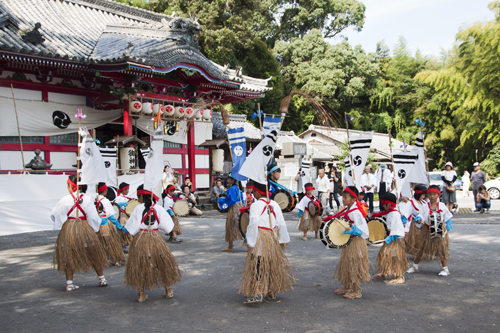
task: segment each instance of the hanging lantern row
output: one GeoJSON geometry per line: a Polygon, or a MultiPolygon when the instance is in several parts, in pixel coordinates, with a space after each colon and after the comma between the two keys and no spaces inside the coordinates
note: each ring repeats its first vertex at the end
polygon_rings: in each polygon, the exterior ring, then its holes
{"type": "Polygon", "coordinates": [[[186,118],[193,118],[193,114],[196,120],[211,120],[212,114],[212,110],[208,108],[204,109],[196,108],[189,106],[181,105],[183,106],[175,106],[171,104],[167,104],[153,103],[148,101],[142,102],[138,100],[133,100],[129,102],[129,110],[132,114],[139,115],[151,116],[152,115],[157,116],[159,112],[162,117],[164,116],[168,118],[177,118],[181,119],[186,118]]]}

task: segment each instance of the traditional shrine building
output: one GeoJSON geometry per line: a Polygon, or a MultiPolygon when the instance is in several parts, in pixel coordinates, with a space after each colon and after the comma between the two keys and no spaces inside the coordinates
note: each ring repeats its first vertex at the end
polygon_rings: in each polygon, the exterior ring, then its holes
{"type": "Polygon", "coordinates": [[[196,187],[208,187],[209,179],[208,150],[197,146],[212,138],[211,107],[219,103],[226,104],[262,97],[267,90],[268,80],[252,78],[242,74],[242,68],[231,69],[212,62],[201,53],[194,36],[203,29],[196,20],[164,15],[133,7],[110,0],[1,0],[0,9],[0,172],[22,169],[18,123],[23,145],[25,165],[34,156],[33,151],[40,148],[42,158],[53,165],[52,170],[72,170],[76,160],[78,119],[74,117],[80,107],[87,118],[82,119],[82,125],[94,130],[95,137],[103,143],[125,136],[134,136],[148,143],[154,127],[152,119],[158,110],[163,110],[161,126],[165,126],[164,161],[183,174],[189,174],[196,187]]]}

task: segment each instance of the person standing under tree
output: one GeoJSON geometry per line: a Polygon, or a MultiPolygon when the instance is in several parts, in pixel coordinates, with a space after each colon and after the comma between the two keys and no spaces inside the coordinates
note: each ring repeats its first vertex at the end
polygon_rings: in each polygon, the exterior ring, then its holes
{"type": "Polygon", "coordinates": [[[380,168],[376,171],[375,175],[377,187],[377,189],[379,196],[379,208],[380,212],[384,211],[382,201],[382,197],[387,193],[391,193],[392,177],[392,173],[387,167],[386,163],[381,163],[380,168]]]}
{"type": "Polygon", "coordinates": [[[369,212],[370,216],[372,214],[374,210],[373,201],[374,195],[374,191],[376,187],[376,179],[374,175],[372,174],[371,170],[371,166],[366,166],[364,171],[365,171],[361,177],[360,183],[361,187],[365,190],[364,202],[369,202],[369,212]]]}
{"type": "Polygon", "coordinates": [[[337,167],[333,166],[330,171],[329,180],[330,178],[330,189],[329,204],[331,209],[333,210],[333,207],[332,196],[335,201],[337,206],[337,210],[341,209],[340,208],[340,203],[338,198],[339,188],[340,173],[338,173],[336,168],[337,167]]]}
{"type": "Polygon", "coordinates": [[[477,209],[473,212],[477,212],[481,211],[477,208],[477,195],[479,191],[479,186],[484,184],[485,181],[486,183],[486,176],[484,172],[480,170],[480,162],[476,162],[473,164],[474,170],[471,175],[472,184],[472,188],[474,200],[474,204],[476,208],[477,209]]]}
{"type": "Polygon", "coordinates": [[[463,186],[463,196],[465,197],[469,197],[470,195],[470,190],[469,192],[470,184],[470,175],[468,171],[466,169],[462,178],[463,186]]]}
{"type": "Polygon", "coordinates": [[[323,207],[326,207],[327,197],[329,197],[330,192],[329,187],[330,183],[328,178],[325,173],[325,169],[320,169],[318,173],[318,177],[316,181],[318,185],[318,197],[323,207]]]}
{"type": "Polygon", "coordinates": [[[451,162],[447,162],[445,165],[445,170],[441,173],[441,178],[443,182],[442,189],[442,201],[451,212],[453,205],[457,202],[456,195],[456,191],[454,190],[450,192],[447,188],[455,188],[454,184],[457,179],[457,173],[453,170],[453,166],[451,162]]]}

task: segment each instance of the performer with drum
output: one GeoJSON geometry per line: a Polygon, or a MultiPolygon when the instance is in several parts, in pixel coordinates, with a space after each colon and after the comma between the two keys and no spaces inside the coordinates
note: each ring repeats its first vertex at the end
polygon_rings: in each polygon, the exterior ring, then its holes
{"type": "Polygon", "coordinates": [[[281,169],[275,164],[271,164],[268,168],[268,180],[270,181],[269,188],[269,192],[272,194],[279,189],[278,188],[278,187],[271,182],[273,182],[277,183],[279,181],[281,173],[281,169]]]}
{"type": "Polygon", "coordinates": [[[74,291],[79,289],[79,286],[75,285],[73,281],[74,273],[85,272],[91,269],[95,269],[99,279],[99,286],[107,286],[108,283],[104,276],[103,268],[108,266],[108,262],[106,254],[102,245],[98,240],[97,233],[101,224],[101,220],[96,211],[91,198],[84,195],[87,185],[80,185],[81,192],[76,199],[77,185],[77,179],[76,175],[71,175],[67,181],[67,189],[69,194],[60,199],[52,211],[50,216],[54,224],[53,230],[60,230],[56,243],[55,256],[58,271],[66,273],[66,292],[74,291]]]}
{"type": "MultiPolygon", "coordinates": [[[[119,186],[118,191],[118,195],[113,202],[113,204],[118,206],[118,220],[121,225],[125,226],[129,216],[126,211],[126,208],[131,200],[136,202],[136,200],[132,198],[127,196],[129,192],[129,184],[125,182],[121,182],[119,186]]],[[[132,237],[130,234],[125,232],[122,229],[118,231],[121,241],[122,248],[125,254],[129,252],[127,248],[130,244],[132,237]]]]}
{"type": "Polygon", "coordinates": [[[404,219],[406,219],[405,228],[406,253],[415,256],[419,251],[421,247],[420,239],[420,235],[422,224],[412,222],[416,216],[418,216],[421,206],[427,203],[425,200],[425,197],[427,192],[427,188],[422,185],[417,185],[414,189],[414,197],[410,200],[405,201],[404,197],[402,197],[402,202],[399,206],[402,217],[404,224],[404,219]]]}
{"type": "Polygon", "coordinates": [[[166,211],[170,215],[174,225],[174,227],[169,234],[170,238],[168,239],[173,242],[178,243],[182,242],[182,240],[177,238],[177,234],[178,235],[182,234],[182,230],[179,223],[179,219],[176,215],[173,210],[174,204],[175,202],[181,200],[173,196],[175,191],[175,187],[173,184],[169,184],[165,190],[162,194],[163,202],[163,206],[166,211]]]}
{"type": "Polygon", "coordinates": [[[297,206],[298,210],[299,226],[299,231],[303,231],[303,240],[307,242],[307,231],[315,231],[315,238],[319,238],[318,232],[322,222],[321,217],[323,208],[319,199],[313,195],[313,190],[315,190],[315,187],[313,187],[312,183],[306,183],[304,187],[306,194],[302,199],[297,206]]]}
{"type": "Polygon", "coordinates": [[[241,280],[240,289],[240,293],[249,298],[243,303],[247,304],[256,303],[262,303],[265,294],[268,299],[276,299],[275,293],[289,291],[295,283],[295,280],[291,266],[283,250],[284,245],[289,243],[290,239],[282,212],[279,206],[275,201],[266,198],[266,185],[255,182],[250,187],[252,187],[257,201],[252,204],[250,208],[250,220],[247,229],[246,238],[249,249],[247,255],[244,273],[241,280]]]}
{"type": "Polygon", "coordinates": [[[246,190],[244,204],[245,207],[250,207],[251,204],[256,201],[255,197],[253,193],[253,181],[251,180],[249,180],[246,185],[246,190]]]}
{"type": "Polygon", "coordinates": [[[439,202],[439,198],[441,193],[439,186],[431,185],[427,191],[428,203],[421,206],[418,214],[413,221],[416,223],[425,224],[425,228],[421,228],[420,237],[420,241],[421,247],[415,257],[414,263],[406,273],[413,273],[418,272],[418,267],[420,260],[430,261],[436,259],[440,261],[442,268],[438,276],[448,276],[450,273],[447,264],[447,259],[450,258],[449,249],[449,239],[448,232],[453,230],[451,217],[453,216],[444,203],[439,202]]]}
{"type": "Polygon", "coordinates": [[[98,184],[98,195],[95,201],[96,208],[98,213],[101,218],[101,226],[99,230],[98,236],[110,260],[115,263],[115,266],[121,266],[121,262],[125,262],[125,256],[117,233],[111,224],[107,223],[110,221],[113,223],[118,231],[124,228],[118,221],[115,216],[117,214],[110,202],[106,197],[107,191],[107,186],[103,181],[98,184]]]}
{"type": "Polygon", "coordinates": [[[387,228],[389,230],[389,234],[385,239],[384,243],[378,254],[376,262],[379,273],[373,277],[386,277],[394,275],[394,279],[389,281],[388,284],[402,284],[405,282],[404,273],[406,272],[408,265],[406,257],[404,238],[405,235],[403,222],[401,217],[401,213],[396,209],[397,201],[396,195],[388,192],[381,199],[383,210],[382,214],[385,215],[387,228]]]}
{"type": "Polygon", "coordinates": [[[231,172],[227,180],[229,188],[228,188],[226,197],[221,197],[217,200],[219,205],[223,210],[228,209],[226,221],[226,228],[225,241],[229,243],[227,248],[222,249],[222,252],[233,252],[234,248],[233,244],[235,240],[241,239],[240,236],[238,226],[238,216],[239,210],[242,206],[242,202],[244,201],[243,194],[239,188],[237,180],[232,177],[231,172]]]}
{"type": "Polygon", "coordinates": [[[165,297],[168,299],[173,298],[173,292],[170,287],[181,280],[181,274],[175,259],[158,229],[167,234],[173,230],[174,226],[171,218],[161,206],[156,206],[156,196],[153,196],[153,202],[151,192],[144,189],[142,184],[137,189],[137,194],[140,204],[135,208],[126,225],[126,230],[134,236],[130,248],[128,260],[125,270],[125,285],[134,287],[138,294],[138,302],[144,302],[148,297],[143,290],[147,289],[151,289],[155,286],[163,286],[165,289],[165,297]]]}
{"type": "Polygon", "coordinates": [[[328,217],[324,220],[326,221],[341,217],[347,219],[350,225],[344,228],[343,233],[352,235],[351,240],[346,247],[342,248],[341,256],[336,271],[337,278],[343,287],[335,291],[336,294],[343,294],[345,298],[349,299],[362,298],[360,286],[360,281],[365,282],[370,280],[368,253],[366,241],[369,236],[369,232],[365,216],[360,204],[357,199],[359,194],[357,188],[353,186],[347,186],[343,192],[343,202],[346,208],[332,217],[328,217]]]}

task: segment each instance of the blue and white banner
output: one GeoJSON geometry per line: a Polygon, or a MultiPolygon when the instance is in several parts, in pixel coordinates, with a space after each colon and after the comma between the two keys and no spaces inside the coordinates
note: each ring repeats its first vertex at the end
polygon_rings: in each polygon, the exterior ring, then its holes
{"type": "Polygon", "coordinates": [[[237,127],[233,128],[229,125],[228,132],[228,138],[232,154],[233,166],[231,172],[233,178],[239,181],[244,181],[248,179],[239,173],[242,166],[246,159],[246,141],[243,127],[237,127]]]}
{"type": "Polygon", "coordinates": [[[275,130],[278,134],[279,132],[280,127],[281,123],[281,119],[282,120],[280,116],[274,116],[276,117],[266,115],[263,120],[262,131],[263,138],[272,131],[275,130]]]}

